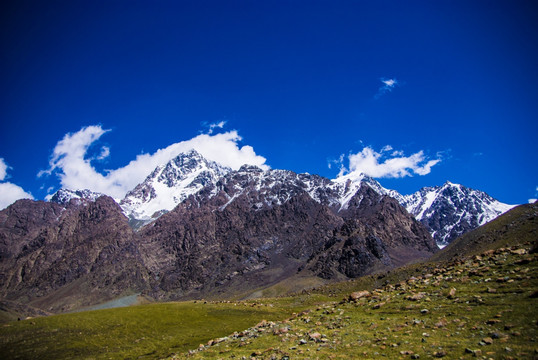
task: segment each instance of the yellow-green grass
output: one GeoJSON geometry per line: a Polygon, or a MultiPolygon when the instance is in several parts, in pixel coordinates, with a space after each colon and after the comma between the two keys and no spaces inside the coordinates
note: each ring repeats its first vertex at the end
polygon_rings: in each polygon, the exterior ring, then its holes
{"type": "Polygon", "coordinates": [[[153,304],[51,316],[12,322],[0,327],[0,359],[112,359],[159,358],[198,347],[199,343],[206,343],[209,339],[216,338],[253,326],[262,319],[273,320],[282,320],[297,312],[327,300],[322,296],[298,296],[294,297],[276,299],[269,303],[263,299],[244,302],[211,302],[199,301],[153,304]]]}
{"type": "Polygon", "coordinates": [[[433,269],[432,273],[424,274],[395,286],[387,286],[356,302],[337,302],[315,307],[310,312],[289,320],[258,328],[253,332],[224,341],[192,354],[179,354],[174,358],[215,359],[280,359],[288,357],[292,359],[351,359],[358,358],[409,359],[413,358],[426,359],[440,357],[447,359],[473,358],[496,359],[536,359],[538,355],[538,318],[536,294],[538,287],[538,275],[537,256],[528,254],[521,255],[504,250],[486,259],[452,264],[445,269],[433,269]],[[423,294],[412,299],[415,294],[423,294]]]}

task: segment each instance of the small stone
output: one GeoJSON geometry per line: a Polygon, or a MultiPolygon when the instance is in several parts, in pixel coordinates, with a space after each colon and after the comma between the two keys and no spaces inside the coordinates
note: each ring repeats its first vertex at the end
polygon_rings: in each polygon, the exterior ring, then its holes
{"type": "Polygon", "coordinates": [[[418,293],[406,297],[407,300],[416,301],[420,300],[426,296],[422,293],[418,293]]]}
{"type": "Polygon", "coordinates": [[[454,299],[456,295],[456,290],[455,288],[451,288],[449,292],[447,297],[450,299],[454,299]]]}
{"type": "Polygon", "coordinates": [[[369,291],[365,290],[364,291],[360,291],[354,292],[350,294],[349,299],[351,301],[356,301],[362,298],[371,296],[371,294],[369,291]]]}
{"type": "Polygon", "coordinates": [[[385,302],[381,302],[376,304],[373,306],[373,309],[378,309],[384,305],[385,305],[385,302]]]}
{"type": "Polygon", "coordinates": [[[447,355],[446,351],[441,350],[439,351],[434,352],[433,356],[437,358],[441,358],[447,355]]]}
{"type": "Polygon", "coordinates": [[[483,342],[487,345],[491,345],[493,343],[493,339],[491,337],[487,337],[483,339],[482,338],[482,342],[483,342]]]}
{"type": "Polygon", "coordinates": [[[413,354],[412,356],[411,354],[411,359],[418,359],[421,357],[417,354],[413,354]]]}
{"type": "Polygon", "coordinates": [[[475,350],[467,348],[465,349],[465,353],[469,353],[476,357],[481,356],[482,352],[482,351],[478,349],[475,350]]]}
{"type": "Polygon", "coordinates": [[[441,319],[440,321],[435,324],[435,327],[440,328],[445,327],[447,324],[447,320],[445,319],[441,319]]]}
{"type": "Polygon", "coordinates": [[[427,309],[423,309],[419,312],[421,312],[421,314],[428,314],[429,312],[429,310],[427,309]]]}
{"type": "Polygon", "coordinates": [[[304,345],[307,344],[307,340],[304,339],[300,339],[299,342],[300,345],[304,345]]]}

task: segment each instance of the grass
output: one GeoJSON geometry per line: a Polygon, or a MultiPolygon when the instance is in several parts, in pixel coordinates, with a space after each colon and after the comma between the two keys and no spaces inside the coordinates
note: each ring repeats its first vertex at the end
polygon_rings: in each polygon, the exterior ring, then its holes
{"type": "Polygon", "coordinates": [[[280,314],[273,310],[223,304],[166,303],[96,311],[39,318],[6,324],[0,331],[0,352],[2,358],[43,359],[94,358],[119,359],[164,357],[174,352],[179,352],[198,347],[200,342],[215,337],[223,336],[239,328],[253,326],[261,316],[277,320],[280,314]]]}
{"type": "Polygon", "coordinates": [[[530,262],[521,265],[522,256],[505,250],[486,260],[462,262],[449,266],[447,271],[428,273],[407,281],[381,288],[357,302],[339,302],[327,303],[295,318],[254,329],[244,336],[230,337],[225,341],[191,354],[179,354],[174,358],[211,359],[245,358],[266,359],[298,358],[319,359],[379,358],[384,359],[438,358],[453,359],[483,357],[487,359],[534,359],[538,357],[538,316],[535,296],[538,289],[538,269],[536,255],[522,255],[530,262]],[[424,294],[420,300],[410,300],[412,294],[424,294]],[[449,294],[453,288],[454,296],[449,294]]]}
{"type": "Polygon", "coordinates": [[[0,329],[0,359],[127,359],[162,358],[178,352],[186,352],[213,338],[217,338],[256,325],[261,319],[274,320],[282,320],[296,312],[327,300],[322,296],[298,296],[276,299],[270,304],[258,300],[238,303],[197,301],[173,303],[152,304],[43,317],[5,324],[0,329]]]}

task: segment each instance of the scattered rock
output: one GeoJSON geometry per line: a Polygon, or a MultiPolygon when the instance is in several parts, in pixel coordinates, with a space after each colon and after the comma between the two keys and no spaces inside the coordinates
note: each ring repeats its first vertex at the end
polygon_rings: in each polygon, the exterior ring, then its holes
{"type": "Polygon", "coordinates": [[[447,321],[446,319],[441,319],[441,320],[437,322],[434,326],[437,328],[441,328],[446,326],[448,322],[447,321]]]}
{"type": "Polygon", "coordinates": [[[473,354],[476,358],[477,357],[482,355],[482,351],[478,349],[475,350],[467,348],[465,349],[465,353],[473,354]]]}
{"type": "Polygon", "coordinates": [[[378,309],[386,304],[384,303],[386,302],[382,302],[375,304],[373,307],[373,309],[378,309]]]}
{"type": "Polygon", "coordinates": [[[356,301],[362,298],[370,297],[371,295],[371,293],[369,291],[365,290],[364,291],[360,291],[354,292],[350,294],[349,299],[351,301],[356,301]]]}
{"type": "Polygon", "coordinates": [[[418,293],[416,294],[410,295],[405,298],[408,300],[413,301],[417,301],[423,299],[425,295],[424,293],[418,293]]]}

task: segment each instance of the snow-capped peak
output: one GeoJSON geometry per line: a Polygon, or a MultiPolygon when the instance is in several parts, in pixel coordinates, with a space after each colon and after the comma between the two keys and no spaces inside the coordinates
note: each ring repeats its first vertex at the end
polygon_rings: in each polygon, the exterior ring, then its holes
{"type": "Polygon", "coordinates": [[[482,191],[470,189],[462,185],[447,181],[441,186],[423,188],[413,194],[403,196],[401,203],[406,209],[428,228],[439,245],[445,245],[462,234],[492,220],[515,206],[501,203],[482,191]]]}
{"type": "Polygon", "coordinates": [[[216,181],[231,170],[205,158],[194,149],[180,154],[165,164],[159,166],[140,184],[127,194],[120,204],[125,214],[132,219],[150,221],[163,213],[171,210],[190,195],[194,194],[204,187],[216,181]]]}
{"type": "Polygon", "coordinates": [[[94,201],[98,198],[104,195],[104,194],[96,192],[91,191],[87,189],[80,190],[60,189],[50,198],[50,201],[57,203],[61,205],[65,205],[74,199],[78,202],[89,201],[94,201]]]}
{"type": "Polygon", "coordinates": [[[218,206],[222,211],[239,198],[249,198],[253,209],[261,209],[283,204],[296,195],[306,192],[315,201],[328,206],[336,212],[346,211],[353,203],[356,207],[358,199],[354,197],[365,184],[381,195],[385,195],[395,198],[411,214],[427,228],[439,245],[445,245],[456,237],[489,221],[512,208],[514,206],[501,203],[483,192],[470,189],[458,184],[447,181],[441,186],[423,188],[415,193],[403,196],[396,191],[384,188],[376,180],[361,172],[351,172],[331,180],[316,175],[299,174],[286,170],[266,170],[246,164],[236,171],[206,159],[194,150],[178,155],[167,163],[159,166],[140,184],[128,194],[120,203],[124,212],[133,222],[134,226],[140,226],[148,223],[164,213],[172,210],[191,195],[200,196],[198,200],[219,195],[224,196],[224,203],[218,206]]]}
{"type": "Polygon", "coordinates": [[[355,171],[338,177],[331,181],[335,184],[335,188],[341,195],[341,209],[346,209],[349,201],[362,185],[363,183],[366,184],[381,195],[387,195],[395,198],[398,202],[402,203],[402,195],[397,192],[397,191],[384,188],[380,183],[373,178],[361,172],[355,171]]]}

